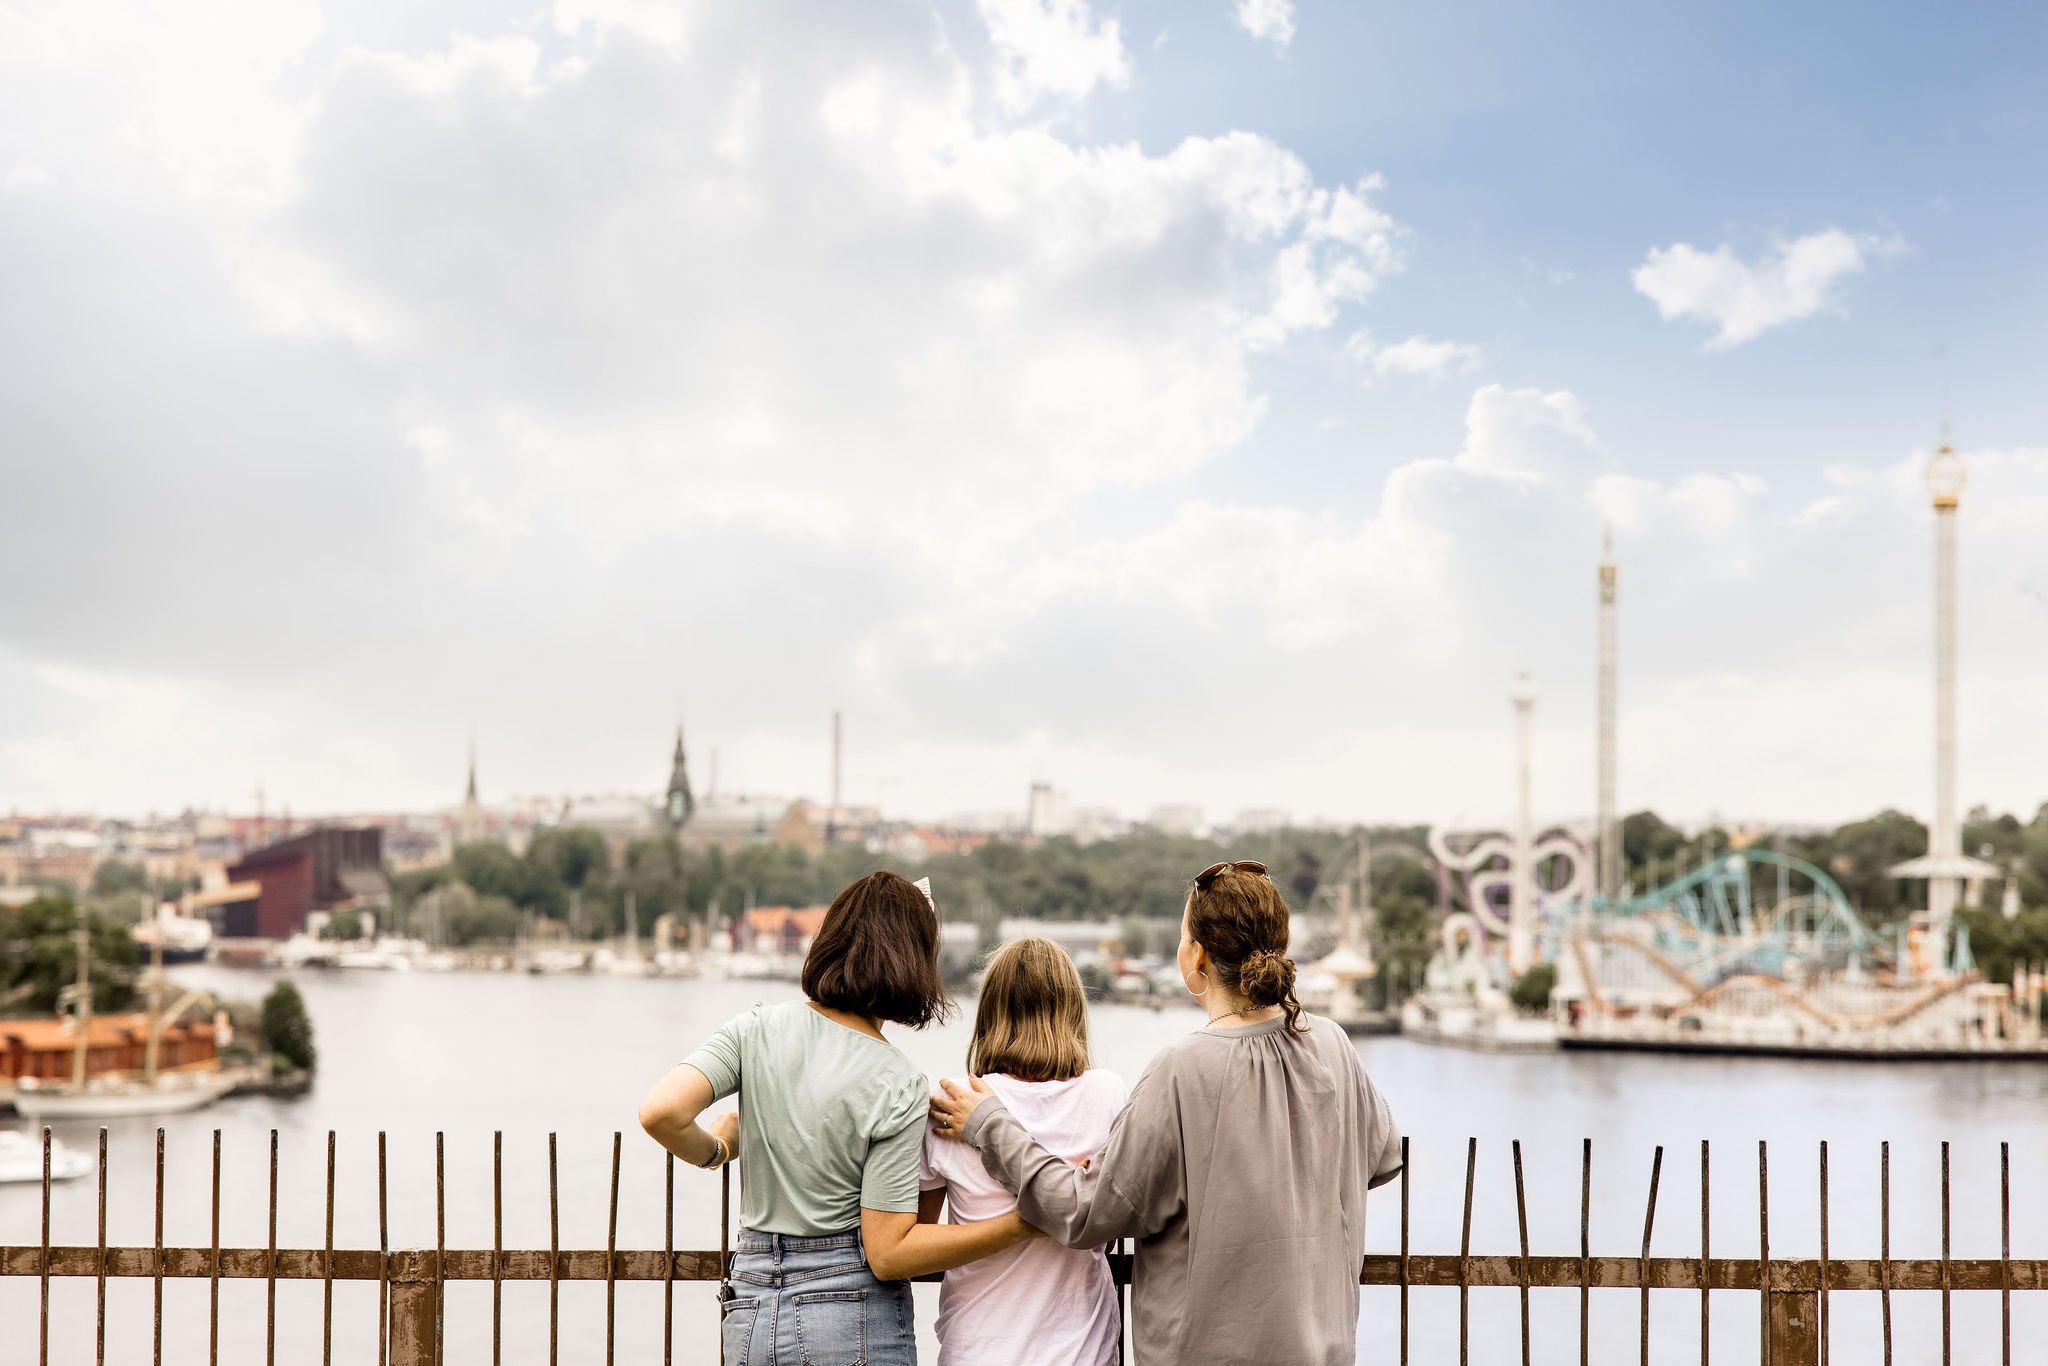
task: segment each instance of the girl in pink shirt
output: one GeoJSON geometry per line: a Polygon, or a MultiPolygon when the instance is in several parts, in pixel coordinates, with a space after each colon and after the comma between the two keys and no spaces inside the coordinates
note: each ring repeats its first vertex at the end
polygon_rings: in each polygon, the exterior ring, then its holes
{"type": "MultiPolygon", "coordinates": [[[[1046,938],[1017,939],[1002,948],[987,966],[966,1065],[997,1093],[1038,1144],[1069,1162],[1084,1162],[1100,1149],[1126,1099],[1126,1087],[1116,1072],[1089,1068],[1086,1001],[1078,974],[1066,951],[1046,938]]],[[[937,1324],[940,1366],[1106,1366],[1116,1360],[1119,1325],[1118,1302],[1103,1247],[1071,1250],[1050,1239],[1034,1239],[944,1273],[937,1324]]],[[[1014,1197],[984,1169],[978,1151],[927,1132],[924,1142],[919,1221],[970,1223],[1016,1209],[1014,1197]]]]}

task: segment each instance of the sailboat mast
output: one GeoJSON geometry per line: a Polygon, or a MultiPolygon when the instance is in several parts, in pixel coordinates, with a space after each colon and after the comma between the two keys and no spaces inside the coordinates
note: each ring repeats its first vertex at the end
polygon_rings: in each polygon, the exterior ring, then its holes
{"type": "Polygon", "coordinates": [[[89,1029],[92,1019],[92,1001],[90,979],[90,931],[87,916],[81,910],[76,931],[77,981],[74,1005],[74,1037],[72,1084],[74,1091],[82,1091],[86,1080],[89,1029]]]}

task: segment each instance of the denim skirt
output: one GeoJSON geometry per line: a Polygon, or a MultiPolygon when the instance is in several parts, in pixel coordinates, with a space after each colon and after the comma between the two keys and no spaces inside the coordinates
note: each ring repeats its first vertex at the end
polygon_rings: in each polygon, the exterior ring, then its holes
{"type": "Polygon", "coordinates": [[[802,1237],[742,1230],[731,1282],[732,1296],[722,1307],[722,1366],[917,1366],[911,1287],[909,1281],[881,1282],[867,1268],[858,1231],[826,1236],[802,1237]]]}

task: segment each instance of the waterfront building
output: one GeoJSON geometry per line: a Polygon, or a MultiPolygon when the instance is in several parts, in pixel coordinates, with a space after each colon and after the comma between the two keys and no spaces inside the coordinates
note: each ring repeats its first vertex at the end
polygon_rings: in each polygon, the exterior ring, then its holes
{"type": "Polygon", "coordinates": [[[1235,818],[1234,829],[1237,834],[1271,833],[1287,828],[1292,824],[1291,813],[1281,808],[1253,808],[1240,811],[1235,818]]]}
{"type": "Polygon", "coordinates": [[[222,902],[216,931],[222,938],[282,941],[297,933],[316,931],[328,914],[345,909],[374,912],[388,906],[390,893],[383,869],[382,828],[347,829],[324,826],[255,851],[227,870],[228,884],[257,883],[255,900],[237,899],[222,902]]]}
{"type": "MultiPolygon", "coordinates": [[[[0,1080],[12,1083],[24,1078],[67,1082],[73,1074],[77,1037],[70,1017],[0,1021],[0,1080]]],[[[87,1027],[85,1073],[89,1077],[125,1072],[143,1072],[147,1063],[149,1016],[140,1012],[120,1015],[93,1015],[87,1027]]],[[[165,1071],[211,1064],[217,1058],[218,1025],[210,1020],[166,1025],[159,1035],[156,1065],[165,1071]]]]}
{"type": "Polygon", "coordinates": [[[1155,807],[1148,816],[1146,823],[1159,833],[1180,837],[1192,837],[1207,834],[1202,808],[1194,805],[1168,804],[1155,807]]]}
{"type": "Polygon", "coordinates": [[[1073,833],[1074,817],[1067,794],[1044,782],[1035,782],[1030,785],[1027,804],[1026,825],[1028,833],[1035,838],[1042,839],[1073,833]]]}

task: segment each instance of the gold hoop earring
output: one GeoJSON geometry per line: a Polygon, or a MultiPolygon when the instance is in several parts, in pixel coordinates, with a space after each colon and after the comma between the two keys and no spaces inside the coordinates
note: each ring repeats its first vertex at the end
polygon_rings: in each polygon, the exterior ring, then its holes
{"type": "Polygon", "coordinates": [[[1183,974],[1183,985],[1196,999],[1205,998],[1211,988],[1211,984],[1207,974],[1198,969],[1196,974],[1204,976],[1205,986],[1202,991],[1197,992],[1188,983],[1187,974],[1183,974]]]}

